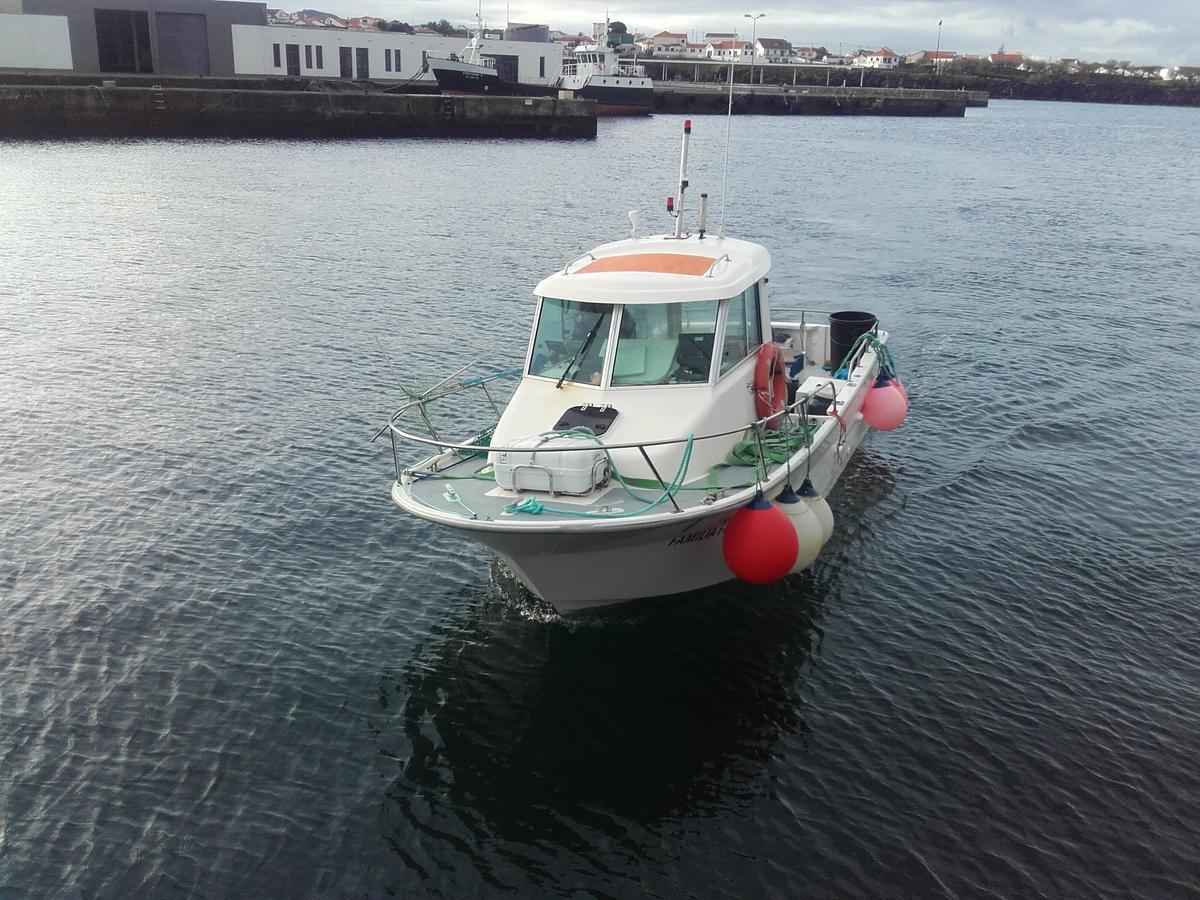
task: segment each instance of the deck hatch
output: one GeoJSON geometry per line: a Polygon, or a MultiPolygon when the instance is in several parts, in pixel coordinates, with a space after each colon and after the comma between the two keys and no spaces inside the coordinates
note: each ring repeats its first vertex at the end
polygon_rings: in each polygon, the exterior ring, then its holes
{"type": "Polygon", "coordinates": [[[636,253],[605,257],[594,260],[578,270],[573,274],[591,274],[609,272],[628,272],[704,276],[718,260],[714,257],[674,253],[636,253]]]}
{"type": "Polygon", "coordinates": [[[554,431],[564,431],[579,427],[583,427],[588,429],[597,436],[601,436],[607,432],[618,414],[617,410],[610,406],[592,405],[585,405],[569,407],[554,426],[554,431]]]}

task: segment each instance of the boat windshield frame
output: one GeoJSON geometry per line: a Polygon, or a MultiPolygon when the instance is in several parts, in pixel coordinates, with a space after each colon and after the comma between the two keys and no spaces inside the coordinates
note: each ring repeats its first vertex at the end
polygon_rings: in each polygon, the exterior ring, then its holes
{"type": "MultiPolygon", "coordinates": [[[[578,301],[539,295],[522,370],[522,376],[561,384],[564,380],[581,387],[599,390],[712,387],[735,372],[741,364],[757,353],[758,343],[729,363],[724,360],[729,313],[739,296],[753,292],[761,337],[763,310],[758,282],[733,297],[710,300],[675,300],[654,304],[631,304],[578,301]],[[686,332],[681,329],[669,337],[677,346],[669,352],[671,358],[660,378],[621,383],[616,372],[622,341],[637,340],[636,331],[630,331],[629,322],[635,321],[633,312],[626,321],[626,310],[630,308],[639,311],[690,305],[714,304],[717,308],[712,331],[692,327],[686,332]],[[683,366],[678,361],[678,342],[681,334],[710,334],[707,378],[694,380],[676,380],[683,366]],[[547,301],[579,307],[571,338],[549,339],[541,333],[547,301]],[[609,322],[588,340],[590,329],[582,331],[590,315],[606,315],[609,322]],[[540,346],[558,355],[534,370],[540,346]],[[548,342],[557,346],[551,351],[548,342]]],[[[643,346],[643,373],[650,364],[662,369],[661,360],[647,364],[644,357],[652,352],[650,347],[643,346]]]]}

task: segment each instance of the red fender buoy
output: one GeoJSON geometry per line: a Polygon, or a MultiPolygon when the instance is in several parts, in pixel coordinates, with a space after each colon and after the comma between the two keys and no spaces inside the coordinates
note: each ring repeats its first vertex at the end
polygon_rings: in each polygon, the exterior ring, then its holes
{"type": "Polygon", "coordinates": [[[908,408],[907,394],[892,379],[881,375],[868,391],[862,407],[862,414],[868,425],[877,430],[884,431],[894,430],[904,421],[908,408]]]}
{"type": "Polygon", "coordinates": [[[733,574],[741,580],[754,584],[767,584],[783,578],[789,573],[798,557],[799,543],[796,532],[787,516],[775,505],[766,501],[760,491],[751,502],[737,511],[729,521],[723,534],[722,547],[726,563],[733,574]]]}
{"type": "MultiPolygon", "coordinates": [[[[786,376],[781,347],[773,341],[761,345],[757,353],[754,382],[755,405],[757,418],[761,419],[782,411],[786,403],[787,395],[786,376]]],[[[770,420],[765,426],[770,429],[780,428],[782,416],[770,420]]]]}

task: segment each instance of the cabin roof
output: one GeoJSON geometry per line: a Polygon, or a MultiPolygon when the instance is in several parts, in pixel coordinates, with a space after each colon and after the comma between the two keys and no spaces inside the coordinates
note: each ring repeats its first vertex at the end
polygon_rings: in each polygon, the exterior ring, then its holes
{"type": "Polygon", "coordinates": [[[535,289],[535,295],[587,302],[605,302],[626,304],[701,301],[727,298],[736,295],[767,274],[770,268],[769,252],[760,245],[730,238],[707,237],[702,240],[694,234],[681,239],[664,236],[640,238],[601,245],[541,281],[535,289]]]}

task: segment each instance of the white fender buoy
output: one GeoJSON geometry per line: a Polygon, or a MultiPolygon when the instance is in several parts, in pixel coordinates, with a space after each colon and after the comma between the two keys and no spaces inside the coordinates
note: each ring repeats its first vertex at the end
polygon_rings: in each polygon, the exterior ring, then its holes
{"type": "Polygon", "coordinates": [[[798,543],[797,557],[790,571],[796,574],[811,566],[819,554],[823,545],[821,523],[813,509],[799,498],[788,483],[774,501],[778,507],[785,515],[795,531],[798,543]]]}
{"type": "Polygon", "coordinates": [[[816,490],[810,479],[806,478],[797,493],[801,500],[809,506],[817,517],[821,525],[822,537],[822,544],[827,543],[831,536],[835,525],[834,517],[828,502],[816,490]]]}

